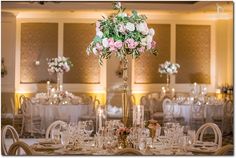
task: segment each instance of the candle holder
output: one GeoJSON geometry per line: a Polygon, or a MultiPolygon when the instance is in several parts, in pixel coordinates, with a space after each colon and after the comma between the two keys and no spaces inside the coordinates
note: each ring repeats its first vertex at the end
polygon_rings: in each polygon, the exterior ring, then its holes
{"type": "Polygon", "coordinates": [[[96,115],[96,132],[99,132],[97,131],[102,130],[103,126],[105,125],[106,119],[105,109],[100,106],[97,108],[96,115]]]}
{"type": "Polygon", "coordinates": [[[134,106],[133,109],[133,126],[136,127],[138,126],[139,127],[143,128],[144,126],[143,122],[144,124],[144,106],[142,105],[136,105],[138,106],[134,106]]]}

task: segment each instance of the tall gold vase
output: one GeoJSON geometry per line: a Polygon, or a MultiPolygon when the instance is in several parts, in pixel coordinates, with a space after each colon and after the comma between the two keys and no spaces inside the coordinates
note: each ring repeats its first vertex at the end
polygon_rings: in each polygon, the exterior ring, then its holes
{"type": "Polygon", "coordinates": [[[127,91],[128,89],[128,60],[126,56],[125,56],[123,60],[123,85],[122,100],[122,120],[126,128],[128,125],[128,116],[129,112],[128,97],[127,91]]]}

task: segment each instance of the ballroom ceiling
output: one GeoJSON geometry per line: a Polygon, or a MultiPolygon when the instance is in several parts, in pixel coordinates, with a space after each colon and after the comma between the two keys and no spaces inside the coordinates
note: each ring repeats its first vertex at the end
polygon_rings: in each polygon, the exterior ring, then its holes
{"type": "MultiPolygon", "coordinates": [[[[129,8],[141,10],[160,11],[164,11],[173,13],[178,12],[215,12],[217,7],[215,6],[218,4],[222,7],[224,8],[224,12],[231,12],[233,9],[233,2],[227,1],[220,2],[214,1],[155,1],[147,1],[149,2],[140,1],[136,2],[131,1],[127,2],[122,2],[122,5],[127,8],[129,8]]],[[[29,1],[31,2],[2,2],[2,11],[18,12],[37,11],[51,11],[49,12],[56,11],[72,11],[74,12],[84,10],[91,10],[95,11],[100,10],[111,10],[111,3],[113,2],[85,2],[79,1],[81,2],[50,2],[44,1],[46,2],[40,1],[35,2],[29,1]]]]}

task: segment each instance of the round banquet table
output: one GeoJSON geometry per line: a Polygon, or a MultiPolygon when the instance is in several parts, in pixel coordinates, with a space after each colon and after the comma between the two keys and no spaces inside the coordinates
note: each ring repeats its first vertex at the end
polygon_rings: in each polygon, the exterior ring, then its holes
{"type": "Polygon", "coordinates": [[[40,116],[41,118],[41,129],[42,131],[46,131],[47,127],[53,122],[57,120],[61,120],[67,122],[77,122],[81,116],[88,115],[89,105],[48,105],[34,104],[32,110],[33,108],[32,112],[33,116],[40,116]]]}
{"type": "MultiPolygon", "coordinates": [[[[191,117],[191,104],[174,104],[174,115],[175,115],[179,112],[178,109],[179,108],[181,108],[181,113],[180,115],[184,118],[186,123],[189,124],[191,117]]],[[[219,104],[215,105],[205,105],[204,112],[204,117],[206,120],[206,122],[212,122],[212,119],[211,118],[213,114],[216,111],[214,110],[215,108],[219,109],[217,111],[223,111],[223,106],[222,104],[219,104]]],[[[223,117],[223,113],[220,113],[219,116],[223,117]]]]}

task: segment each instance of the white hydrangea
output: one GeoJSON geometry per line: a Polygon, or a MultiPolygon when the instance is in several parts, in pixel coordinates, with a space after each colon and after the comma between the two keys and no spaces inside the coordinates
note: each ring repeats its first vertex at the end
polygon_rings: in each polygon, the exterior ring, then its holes
{"type": "Polygon", "coordinates": [[[149,30],[146,22],[143,22],[136,25],[136,27],[137,31],[142,33],[143,35],[147,35],[149,32],[149,30]]]}
{"type": "Polygon", "coordinates": [[[135,30],[135,25],[132,23],[128,22],[125,27],[127,30],[131,32],[135,30]]]}

